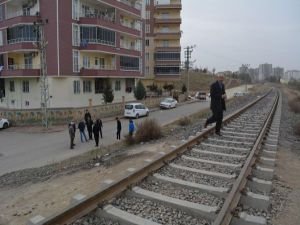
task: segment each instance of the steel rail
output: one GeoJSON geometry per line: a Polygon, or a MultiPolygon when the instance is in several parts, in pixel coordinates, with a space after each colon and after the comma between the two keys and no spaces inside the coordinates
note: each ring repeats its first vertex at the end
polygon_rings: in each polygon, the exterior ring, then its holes
{"type": "MultiPolygon", "coordinates": [[[[151,162],[149,162],[142,168],[134,172],[129,173],[127,176],[120,179],[116,181],[111,184],[107,185],[103,188],[87,197],[82,201],[76,204],[70,206],[62,211],[55,214],[47,218],[37,225],[64,225],[69,224],[73,222],[77,219],[89,213],[95,209],[100,205],[111,199],[121,193],[128,188],[128,187],[137,183],[146,177],[153,172],[157,170],[163,166],[168,162],[174,159],[192,147],[193,145],[198,144],[210,134],[214,131],[215,125],[208,128],[203,131],[198,135],[192,138],[179,146],[172,151],[162,156],[160,155],[155,159],[151,162]]],[[[225,124],[232,120],[245,111],[267,96],[271,91],[270,91],[238,110],[231,114],[225,117],[223,121],[225,124]]]]}
{"type": "Polygon", "coordinates": [[[268,117],[265,122],[263,127],[244,165],[240,173],[229,194],[225,201],[223,206],[216,219],[212,225],[229,225],[233,216],[233,211],[237,206],[242,195],[242,192],[246,185],[248,176],[251,172],[253,166],[258,157],[258,152],[264,137],[266,133],[277,107],[279,98],[278,92],[272,108],[271,109],[268,117]]]}

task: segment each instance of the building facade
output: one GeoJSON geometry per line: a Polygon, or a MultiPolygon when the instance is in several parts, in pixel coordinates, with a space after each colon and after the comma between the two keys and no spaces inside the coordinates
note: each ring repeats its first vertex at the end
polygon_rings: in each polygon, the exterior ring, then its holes
{"type": "Polygon", "coordinates": [[[300,71],[298,70],[288,70],[290,71],[286,71],[283,78],[288,82],[293,79],[296,80],[300,80],[300,71]]]}
{"type": "Polygon", "coordinates": [[[181,8],[182,10],[181,0],[145,0],[146,11],[145,12],[145,74],[144,83],[146,86],[154,83],[160,86],[165,83],[180,79],[181,53],[181,47],[180,43],[181,35],[180,24],[181,26],[181,8]]]}
{"type": "Polygon", "coordinates": [[[282,78],[284,75],[284,68],[278,67],[274,67],[273,70],[273,76],[280,78],[282,78]]]}
{"type": "Polygon", "coordinates": [[[39,35],[36,21],[44,21],[43,29],[47,43],[46,52],[46,60],[49,89],[48,93],[49,97],[48,106],[52,108],[73,107],[83,107],[103,104],[103,92],[108,79],[111,84],[114,94],[114,102],[134,100],[133,90],[137,79],[143,78],[144,72],[144,45],[145,35],[142,15],[143,7],[143,0],[26,0],[22,1],[16,0],[0,0],[0,98],[1,96],[0,107],[22,109],[41,107],[41,63],[40,51],[37,44],[39,35]]]}
{"type": "Polygon", "coordinates": [[[263,64],[260,64],[259,67],[259,79],[260,81],[268,78],[272,76],[273,74],[272,64],[268,64],[267,63],[263,64]]]}

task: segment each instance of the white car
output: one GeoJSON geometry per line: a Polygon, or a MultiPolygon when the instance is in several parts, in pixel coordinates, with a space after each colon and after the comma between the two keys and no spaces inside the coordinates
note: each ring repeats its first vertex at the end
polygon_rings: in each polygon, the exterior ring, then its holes
{"type": "Polygon", "coordinates": [[[4,129],[9,127],[10,123],[9,123],[8,119],[2,118],[0,118],[0,129],[4,129]]]}
{"type": "Polygon", "coordinates": [[[138,118],[142,116],[148,116],[149,114],[149,110],[144,104],[140,103],[129,103],[125,105],[124,116],[125,117],[131,117],[138,118]]]}
{"type": "Polygon", "coordinates": [[[175,108],[177,104],[177,100],[176,100],[172,98],[167,98],[163,99],[160,103],[160,108],[168,109],[173,108],[175,108]]]}

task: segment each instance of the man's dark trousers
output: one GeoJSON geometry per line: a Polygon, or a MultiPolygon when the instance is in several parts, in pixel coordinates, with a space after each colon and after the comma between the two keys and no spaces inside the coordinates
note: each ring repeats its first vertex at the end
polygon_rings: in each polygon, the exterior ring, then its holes
{"type": "Polygon", "coordinates": [[[207,123],[210,124],[216,122],[215,132],[218,133],[219,133],[221,128],[223,117],[223,110],[212,110],[213,114],[210,118],[207,119],[207,123]]]}

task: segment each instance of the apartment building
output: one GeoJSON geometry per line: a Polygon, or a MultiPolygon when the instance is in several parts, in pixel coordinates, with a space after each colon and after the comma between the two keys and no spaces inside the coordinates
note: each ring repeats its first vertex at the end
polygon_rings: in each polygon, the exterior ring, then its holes
{"type": "Polygon", "coordinates": [[[40,51],[37,44],[37,27],[35,22],[39,20],[45,21],[43,28],[47,42],[46,55],[46,60],[49,89],[49,107],[53,108],[70,107],[82,107],[103,104],[102,92],[108,78],[114,91],[114,102],[134,99],[133,90],[137,79],[143,78],[144,58],[144,29],[142,15],[143,0],[21,0],[0,0],[0,103],[0,107],[15,109],[22,109],[41,108],[41,85],[40,81],[41,71],[40,51]]]}
{"type": "Polygon", "coordinates": [[[272,76],[273,75],[273,71],[272,64],[264,63],[266,64],[260,64],[259,67],[259,79],[260,81],[268,78],[272,76]]]}
{"type": "Polygon", "coordinates": [[[146,9],[145,13],[146,17],[145,21],[145,76],[143,80],[146,86],[155,83],[161,86],[162,85],[167,82],[171,82],[180,78],[181,50],[180,40],[181,36],[181,32],[180,28],[181,22],[181,11],[182,7],[181,0],[145,0],[146,9]]]}

